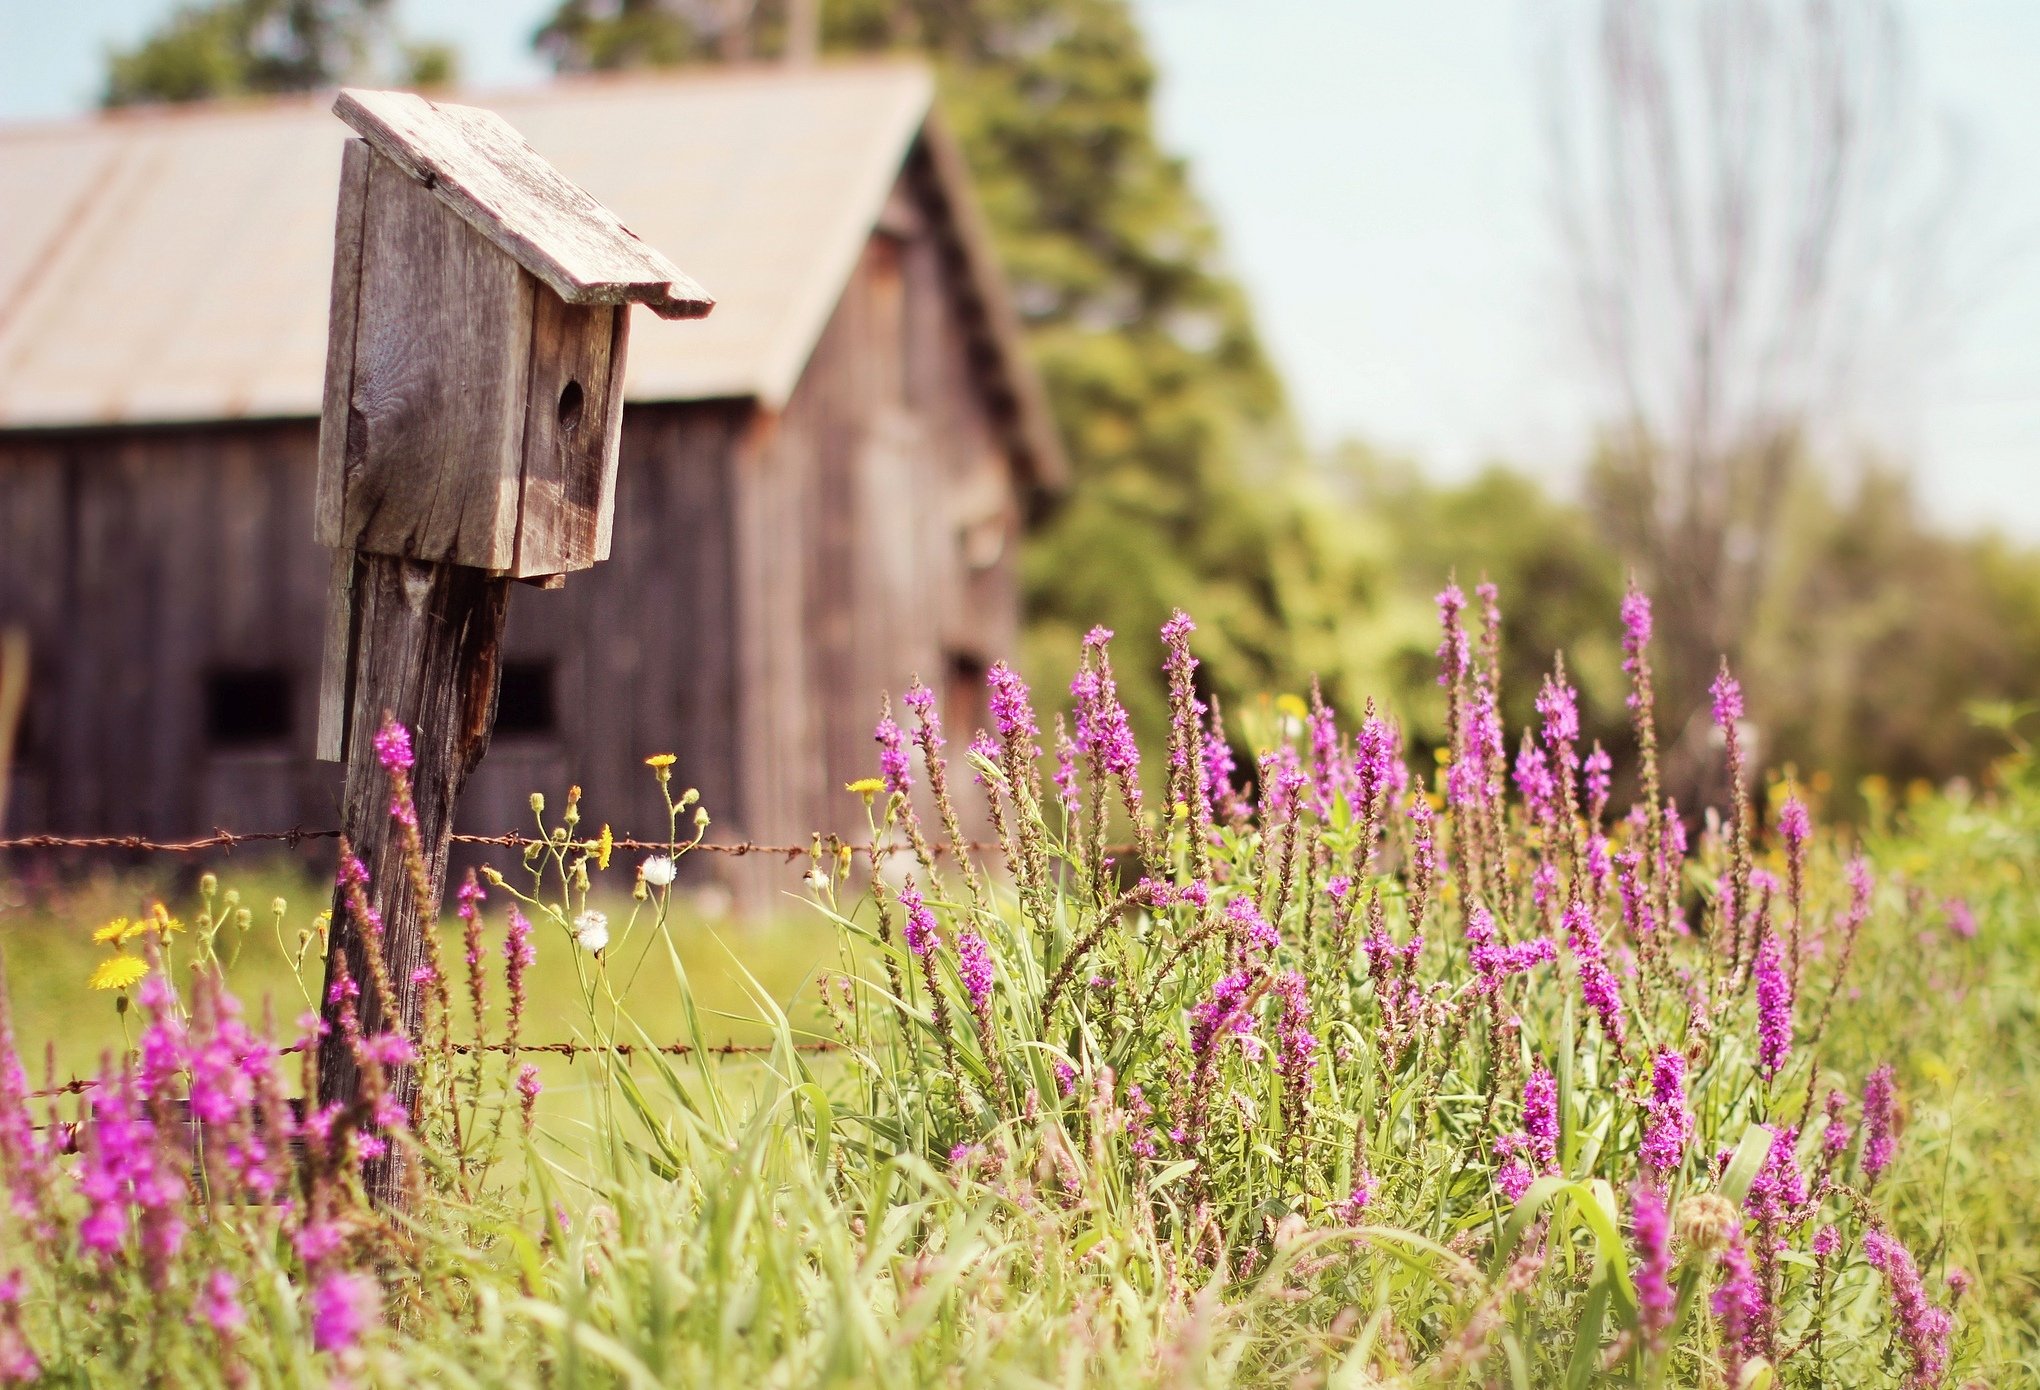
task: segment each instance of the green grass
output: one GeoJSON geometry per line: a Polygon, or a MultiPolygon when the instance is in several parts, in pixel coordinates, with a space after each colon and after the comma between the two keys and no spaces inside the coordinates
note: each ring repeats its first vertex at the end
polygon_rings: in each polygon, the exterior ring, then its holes
{"type": "MultiPolygon", "coordinates": [[[[205,905],[198,891],[198,870],[135,868],[107,871],[29,891],[25,883],[0,881],[0,952],[4,952],[17,1031],[39,1080],[48,1041],[59,1079],[94,1076],[104,1055],[131,1044],[133,1020],[125,1031],[113,995],[92,991],[85,982],[109,949],[90,940],[93,929],[119,915],[137,915],[159,900],[186,924],[196,923],[205,905]]],[[[822,917],[796,903],[789,912],[755,921],[705,916],[683,895],[675,895],[673,935],[700,1010],[710,1021],[715,1040],[754,1045],[770,1039],[743,976],[748,971],[801,1029],[824,1025],[812,988],[817,967],[837,960],[837,932],[822,917]]],[[[254,920],[237,949],[234,930],[225,927],[220,954],[234,958],[229,979],[253,1015],[270,1007],[280,1036],[290,1032],[321,991],[323,964],[315,944],[298,973],[301,933],[313,932],[329,905],[329,879],[285,858],[258,858],[216,865],[220,894],[237,893],[254,920]],[[280,920],[270,909],[277,898],[286,905],[280,920]]],[[[586,1015],[563,934],[541,922],[537,928],[543,963],[530,977],[524,1037],[533,1042],[585,1040],[586,1015]]],[[[636,976],[627,1001],[631,1015],[662,1042],[681,1038],[680,990],[672,970],[656,958],[636,976]]],[[[456,977],[457,1035],[473,1036],[472,1013],[466,1009],[458,921],[441,928],[442,953],[456,977]]],[[[501,1027],[500,925],[490,940],[491,1032],[501,1027]]],[[[583,1084],[579,1069],[565,1060],[542,1061],[549,1088],[564,1094],[583,1084]]],[[[633,904],[621,893],[595,898],[620,926],[633,904]]],[[[633,973],[643,937],[614,962],[619,976],[633,973]]],[[[173,950],[188,949],[188,933],[171,936],[173,950]]]]}

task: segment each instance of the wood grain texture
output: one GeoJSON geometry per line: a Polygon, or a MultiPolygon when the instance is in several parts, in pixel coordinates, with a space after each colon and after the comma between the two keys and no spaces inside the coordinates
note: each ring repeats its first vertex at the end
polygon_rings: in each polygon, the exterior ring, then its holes
{"type": "MultiPolygon", "coordinates": [[[[443,889],[455,808],[464,785],[488,746],[498,698],[501,644],[510,582],[464,566],[419,563],[389,556],[363,556],[356,578],[356,656],[342,829],[369,874],[369,899],[383,921],[382,945],[394,998],[381,998],[372,982],[363,930],[336,891],[326,977],[330,990],[341,959],[362,992],[357,1008],[363,1033],[400,1030],[415,1040],[420,1024],[421,994],[412,976],[424,960],[423,932],[436,914],[443,889]],[[414,896],[391,815],[391,781],[373,751],[373,737],[387,715],[411,730],[415,757],[411,780],[425,865],[426,904],[414,896]]],[[[336,1029],[320,1043],[318,1096],[322,1104],[354,1096],[360,1082],[349,1046],[336,1029]]],[[[366,1165],[363,1178],[371,1196],[384,1203],[399,1203],[407,1189],[401,1148],[393,1145],[388,1158],[366,1165]]],[[[407,1067],[389,1077],[394,1093],[409,1107],[417,1080],[407,1067]]]]}
{"type": "Polygon", "coordinates": [[[335,546],[342,541],[348,424],[356,348],[356,320],[371,151],[361,140],[350,140],[344,145],[337,207],[324,386],[320,426],[317,491],[314,510],[314,539],[322,545],[335,546]]]}
{"type": "Polygon", "coordinates": [[[344,89],[335,101],[335,113],[570,304],[642,302],[667,319],[701,317],[713,308],[713,300],[665,256],[641,242],[609,210],[543,160],[505,120],[489,110],[433,102],[411,93],[344,89]]]}
{"type": "Polygon", "coordinates": [[[600,558],[600,541],[614,503],[615,427],[620,425],[622,403],[617,388],[618,319],[628,314],[626,306],[572,305],[543,290],[535,295],[515,553],[509,572],[515,577],[547,576],[587,568],[600,558]]]}
{"type": "Polygon", "coordinates": [[[370,167],[346,445],[343,521],[334,543],[381,554],[451,562],[499,572],[512,566],[525,425],[536,280],[390,162],[377,157],[370,167]]]}

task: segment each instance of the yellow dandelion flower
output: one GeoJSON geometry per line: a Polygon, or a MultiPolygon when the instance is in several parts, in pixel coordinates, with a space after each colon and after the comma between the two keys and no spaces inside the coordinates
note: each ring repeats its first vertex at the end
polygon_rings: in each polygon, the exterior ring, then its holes
{"type": "Polygon", "coordinates": [[[611,826],[604,822],[596,843],[596,862],[599,870],[608,870],[614,846],[614,839],[611,826]]]}
{"type": "Polygon", "coordinates": [[[669,753],[659,753],[643,759],[646,765],[655,769],[666,769],[672,767],[677,760],[676,755],[669,753]]]}
{"type": "Polygon", "coordinates": [[[104,944],[117,943],[126,939],[136,929],[129,918],[122,916],[114,919],[93,932],[92,939],[95,943],[104,944]]]}
{"type": "Polygon", "coordinates": [[[114,990],[126,992],[148,974],[148,964],[141,958],[123,951],[100,963],[88,980],[90,988],[101,991],[114,990]]]}
{"type": "Polygon", "coordinates": [[[184,931],[185,927],[181,920],[171,916],[163,903],[159,901],[151,905],[149,920],[144,924],[146,928],[159,934],[184,931]]]}
{"type": "Polygon", "coordinates": [[[885,784],[880,778],[868,777],[845,784],[845,791],[861,796],[868,805],[877,794],[884,789],[885,784]]]}
{"type": "Polygon", "coordinates": [[[1309,707],[1301,697],[1292,693],[1284,693],[1276,698],[1275,705],[1278,711],[1298,720],[1306,719],[1309,714],[1309,707]]]}

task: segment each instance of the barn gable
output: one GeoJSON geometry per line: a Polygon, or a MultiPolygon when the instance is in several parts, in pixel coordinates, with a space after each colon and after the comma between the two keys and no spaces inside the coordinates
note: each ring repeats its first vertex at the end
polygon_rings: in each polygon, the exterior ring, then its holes
{"type": "MultiPolygon", "coordinates": [[[[319,96],[113,114],[2,131],[0,135],[0,340],[0,431],[311,418],[319,413],[335,188],[346,130],[319,96]]],[[[713,288],[722,306],[703,323],[636,325],[625,398],[634,403],[750,398],[772,411],[785,408],[908,163],[925,161],[956,215],[950,220],[977,305],[978,332],[1015,467],[1036,486],[1056,487],[1064,468],[1041,394],[1022,357],[1015,325],[952,146],[932,117],[933,78],[916,64],[869,62],[800,70],[770,68],[562,80],[539,90],[469,98],[499,113],[566,175],[713,288]]]]}

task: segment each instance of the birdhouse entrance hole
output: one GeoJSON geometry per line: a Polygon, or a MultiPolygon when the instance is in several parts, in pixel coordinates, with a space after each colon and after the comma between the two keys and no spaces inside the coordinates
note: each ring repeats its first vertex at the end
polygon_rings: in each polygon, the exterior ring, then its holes
{"type": "Polygon", "coordinates": [[[570,433],[576,430],[580,421],[585,400],[583,388],[578,381],[569,379],[563,388],[559,398],[557,416],[561,432],[570,433]]]}

